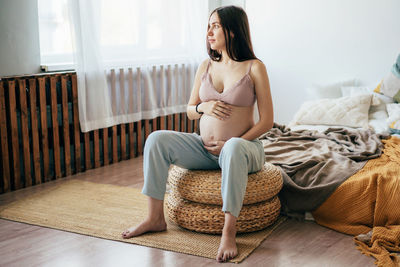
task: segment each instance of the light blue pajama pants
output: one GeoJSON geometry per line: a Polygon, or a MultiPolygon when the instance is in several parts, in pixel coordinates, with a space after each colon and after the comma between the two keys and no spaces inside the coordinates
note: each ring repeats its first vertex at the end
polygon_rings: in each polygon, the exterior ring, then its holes
{"type": "Polygon", "coordinates": [[[163,130],[152,132],[145,143],[143,168],[144,172],[144,185],[142,193],[156,199],[163,200],[165,193],[170,163],[187,169],[222,169],[222,178],[221,191],[223,203],[222,211],[229,212],[237,218],[242,207],[243,200],[247,185],[248,173],[259,171],[263,167],[265,160],[264,149],[261,141],[257,139],[250,141],[240,138],[230,138],[224,145],[219,156],[214,155],[208,152],[204,147],[201,137],[195,133],[186,133],[163,130]]]}

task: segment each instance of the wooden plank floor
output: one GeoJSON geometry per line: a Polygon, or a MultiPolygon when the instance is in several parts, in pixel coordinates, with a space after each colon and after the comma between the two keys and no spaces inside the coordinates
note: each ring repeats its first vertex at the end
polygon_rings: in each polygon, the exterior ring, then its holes
{"type": "MultiPolygon", "coordinates": [[[[216,266],[220,264],[210,259],[131,244],[97,238],[0,219],[0,266],[146,266],[216,266]]],[[[276,229],[240,266],[361,266],[373,266],[374,259],[361,254],[356,248],[351,237],[320,226],[310,221],[302,222],[291,220],[287,220],[276,229]]],[[[39,192],[45,188],[69,179],[77,179],[89,181],[141,188],[143,184],[142,165],[142,157],[136,158],[92,170],[55,181],[9,193],[0,195],[0,204],[8,203],[33,193],[39,192]]]]}

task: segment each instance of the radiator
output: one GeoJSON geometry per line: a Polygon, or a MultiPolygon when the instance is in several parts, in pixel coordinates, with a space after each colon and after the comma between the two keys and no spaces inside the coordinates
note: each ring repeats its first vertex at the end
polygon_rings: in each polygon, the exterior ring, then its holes
{"type": "MultiPolygon", "coordinates": [[[[72,175],[89,169],[96,168],[141,155],[147,137],[152,131],[166,129],[184,132],[193,132],[198,131],[198,121],[190,121],[184,112],[160,117],[122,124],[85,133],[81,132],[79,123],[77,91],[77,78],[75,72],[62,72],[64,73],[41,74],[26,76],[5,77],[0,79],[0,138],[1,142],[0,153],[0,172],[2,176],[0,180],[0,192],[4,193],[72,175]]],[[[115,80],[114,70],[110,77],[115,80]]],[[[114,86],[111,93],[115,94],[114,86]]]]}
{"type": "Polygon", "coordinates": [[[177,113],[186,111],[186,105],[189,100],[195,72],[196,64],[170,64],[172,65],[149,66],[145,66],[134,68],[129,68],[107,69],[106,71],[108,86],[110,88],[109,97],[113,116],[122,123],[125,118],[128,121],[137,121],[143,118],[147,119],[166,114],[177,113]]]}

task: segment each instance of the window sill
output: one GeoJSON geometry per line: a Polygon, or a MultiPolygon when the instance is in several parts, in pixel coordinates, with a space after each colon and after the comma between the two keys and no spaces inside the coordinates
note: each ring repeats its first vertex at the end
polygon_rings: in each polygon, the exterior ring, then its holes
{"type": "Polygon", "coordinates": [[[61,64],[53,64],[41,65],[40,67],[43,72],[48,72],[65,71],[74,71],[75,69],[75,65],[71,63],[63,63],[61,64]]]}

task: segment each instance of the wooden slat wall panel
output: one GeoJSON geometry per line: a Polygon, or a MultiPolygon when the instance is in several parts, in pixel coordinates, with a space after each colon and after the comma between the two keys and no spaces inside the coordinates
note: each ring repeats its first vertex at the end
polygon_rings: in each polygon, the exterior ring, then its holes
{"type": "Polygon", "coordinates": [[[147,140],[148,136],[150,133],[150,124],[149,120],[144,120],[144,132],[145,130],[144,134],[145,132],[144,142],[147,140]]]}
{"type": "Polygon", "coordinates": [[[92,168],[90,153],[90,132],[85,132],[84,134],[83,132],[84,141],[85,165],[85,169],[87,170],[92,168]]]}
{"type": "MultiPolygon", "coordinates": [[[[181,80],[181,84],[182,88],[187,88],[187,76],[186,65],[184,64],[182,64],[181,69],[181,76],[180,74],[181,80]]],[[[184,112],[180,114],[181,122],[180,121],[181,128],[181,132],[187,132],[186,117],[186,112],[184,112]]],[[[189,99],[189,96],[188,96],[186,91],[184,89],[183,91],[183,95],[181,96],[180,97],[184,99],[189,99]]]]}
{"type": "MultiPolygon", "coordinates": [[[[116,76],[115,71],[113,68],[110,73],[111,87],[111,94],[112,110],[113,114],[117,114],[117,101],[116,76]]],[[[112,163],[114,163],[118,162],[118,155],[117,151],[118,147],[117,132],[117,126],[112,126],[112,163]]]]}
{"type": "Polygon", "coordinates": [[[130,158],[136,157],[136,153],[137,149],[135,149],[135,143],[136,145],[135,138],[134,127],[134,123],[129,123],[129,139],[130,149],[129,154],[130,158]]]}
{"type": "Polygon", "coordinates": [[[187,116],[185,118],[185,132],[189,132],[189,120],[187,116]]]}
{"type": "Polygon", "coordinates": [[[180,120],[179,118],[179,114],[175,114],[173,115],[174,121],[174,130],[176,131],[180,131],[179,126],[180,120]]]}
{"type": "Polygon", "coordinates": [[[63,127],[64,147],[65,169],[65,175],[68,176],[72,174],[71,163],[70,141],[69,132],[70,132],[69,127],[69,118],[68,113],[69,115],[68,103],[67,78],[66,76],[61,76],[62,106],[62,119],[63,127]]]}
{"type": "MultiPolygon", "coordinates": [[[[126,109],[125,104],[126,104],[125,89],[125,77],[124,70],[120,68],[119,73],[119,81],[120,91],[119,89],[120,95],[120,104],[119,106],[120,114],[124,114],[126,109]]],[[[125,160],[127,159],[126,148],[126,129],[125,124],[121,124],[120,127],[120,142],[121,156],[121,160],[125,160]]]]}
{"type": "Polygon", "coordinates": [[[14,190],[22,188],[21,181],[19,150],[18,127],[17,120],[16,99],[15,90],[15,81],[9,81],[9,97],[10,117],[11,137],[12,147],[13,161],[12,159],[14,176],[13,178],[14,186],[14,190]]]}
{"type": "Polygon", "coordinates": [[[167,121],[167,128],[168,130],[172,130],[172,124],[173,126],[172,119],[172,115],[168,115],[167,118],[168,118],[167,121]]]}
{"type": "Polygon", "coordinates": [[[187,117],[188,126],[188,130],[189,134],[191,132],[193,132],[193,120],[189,120],[187,117]]]}
{"type": "MultiPolygon", "coordinates": [[[[142,132],[142,121],[138,120],[140,121],[135,122],[136,128],[136,137],[137,151],[138,155],[141,155],[143,151],[142,147],[143,143],[142,132]]],[[[141,110],[142,97],[141,92],[142,92],[141,79],[141,72],[140,68],[137,68],[136,82],[137,96],[137,104],[138,110],[141,110]]]]}
{"type": "Polygon", "coordinates": [[[121,146],[121,160],[125,160],[127,159],[126,148],[126,129],[125,124],[121,124],[120,127],[121,132],[120,136],[121,146]]]}
{"type": "Polygon", "coordinates": [[[194,128],[193,132],[198,132],[199,124],[199,120],[194,120],[194,128]]]}
{"type": "MultiPolygon", "coordinates": [[[[134,81],[133,72],[132,68],[128,68],[128,77],[129,97],[128,101],[129,103],[129,112],[133,114],[135,106],[135,101],[134,101],[137,96],[134,92],[134,88],[133,87],[134,81]]],[[[131,158],[136,156],[135,152],[136,153],[134,137],[134,123],[129,123],[128,126],[128,132],[129,152],[129,157],[131,158]]]]}
{"type": "MultiPolygon", "coordinates": [[[[174,65],[174,69],[173,71],[175,79],[174,80],[174,92],[175,90],[174,97],[174,103],[175,101],[179,102],[179,99],[183,98],[184,100],[185,98],[185,90],[182,90],[182,94],[180,88],[182,86],[182,82],[183,80],[178,78],[178,77],[182,77],[180,74],[179,65],[177,64],[174,65]]],[[[173,115],[174,131],[181,131],[180,122],[180,115],[181,114],[177,113],[173,115]]]]}
{"type": "Polygon", "coordinates": [[[50,161],[49,154],[48,131],[47,114],[46,95],[46,90],[45,83],[46,81],[44,77],[40,77],[42,78],[38,78],[39,86],[40,111],[41,133],[41,143],[42,147],[41,148],[43,160],[44,180],[45,181],[49,181],[50,179],[50,161]]]}
{"type": "Polygon", "coordinates": [[[11,190],[10,181],[11,183],[10,161],[8,147],[8,135],[7,131],[6,110],[5,89],[3,81],[0,81],[0,125],[1,147],[1,151],[3,175],[2,182],[3,182],[1,193],[9,192],[11,190]]]}
{"type": "Polygon", "coordinates": [[[59,77],[50,77],[50,83],[51,105],[51,115],[52,119],[53,141],[53,153],[54,157],[55,177],[56,179],[62,177],[61,167],[60,148],[60,143],[59,132],[58,121],[57,100],[56,79],[59,77]]]}
{"type": "Polygon", "coordinates": [[[71,84],[72,94],[73,116],[74,138],[75,154],[75,171],[76,173],[81,172],[81,157],[82,159],[81,151],[80,146],[81,148],[81,134],[79,122],[78,102],[77,87],[77,76],[75,75],[71,75],[71,84]]]}
{"type": "Polygon", "coordinates": [[[100,153],[99,136],[99,130],[94,130],[93,133],[93,146],[94,168],[97,168],[101,166],[100,159],[100,153]]]}
{"type": "Polygon", "coordinates": [[[24,165],[24,171],[25,183],[23,187],[32,185],[31,169],[30,148],[29,140],[28,123],[28,110],[27,103],[26,88],[26,84],[25,80],[18,80],[19,94],[19,98],[21,114],[20,118],[21,122],[22,142],[23,153],[24,165]]]}
{"type": "Polygon", "coordinates": [[[160,118],[160,123],[161,121],[160,125],[160,129],[162,130],[166,130],[167,128],[167,118],[168,117],[164,116],[160,118]]]}
{"type": "Polygon", "coordinates": [[[103,135],[103,162],[104,166],[108,165],[109,163],[109,153],[108,146],[109,148],[108,135],[108,128],[104,128],[102,129],[103,135]]]}
{"type": "Polygon", "coordinates": [[[180,127],[181,125],[180,131],[182,132],[186,132],[185,121],[185,113],[182,113],[178,116],[180,116],[180,127]]]}
{"type": "MultiPolygon", "coordinates": [[[[155,66],[153,66],[152,71],[152,78],[154,86],[153,87],[151,93],[147,98],[152,97],[150,98],[154,98],[157,103],[159,103],[161,102],[161,98],[160,97],[157,93],[156,87],[157,88],[158,86],[156,85],[158,73],[157,72],[157,67],[155,66]]],[[[145,130],[145,140],[147,140],[149,134],[157,128],[157,118],[155,118],[151,120],[149,120],[148,119],[149,125],[144,124],[146,129],[146,125],[147,126],[147,130],[145,130]],[[151,123],[151,128],[150,126],[151,123]]]]}
{"type": "Polygon", "coordinates": [[[143,151],[142,133],[142,121],[138,121],[136,122],[135,122],[137,126],[136,128],[137,130],[137,150],[139,155],[142,155],[143,151]]]}
{"type": "MultiPolygon", "coordinates": [[[[61,177],[98,167],[130,158],[142,155],[145,142],[151,132],[164,129],[186,132],[191,132],[198,128],[198,121],[188,120],[185,112],[163,116],[151,119],[118,125],[85,133],[81,133],[79,119],[77,77],[75,73],[59,73],[46,75],[11,78],[6,80],[0,80],[0,124],[2,128],[0,132],[1,142],[2,171],[3,177],[0,183],[2,193],[61,177]],[[50,147],[54,156],[50,158],[50,147]],[[60,148],[64,147],[63,154],[60,148]]],[[[117,94],[115,70],[110,73],[113,86],[112,96],[121,97],[119,102],[115,97],[112,102],[117,112],[127,108],[132,112],[141,107],[141,88],[142,78],[139,68],[134,75],[131,68],[127,73],[128,90],[122,94],[117,94]],[[136,82],[136,88],[132,87],[136,82]]],[[[123,70],[119,70],[119,81],[121,89],[125,91],[125,75],[123,70]]],[[[172,87],[171,81],[161,81],[160,86],[167,89],[172,87]]],[[[171,77],[171,67],[169,66],[166,72],[161,71],[159,75],[171,77]]],[[[165,104],[169,101],[162,91],[160,102],[165,104]]],[[[153,69],[153,78],[157,78],[158,72],[153,69]]]]}
{"type": "MultiPolygon", "coordinates": [[[[161,83],[160,84],[160,88],[161,106],[166,106],[166,97],[165,93],[167,89],[166,88],[165,79],[165,75],[164,66],[161,66],[160,69],[160,79],[161,83]]],[[[167,128],[167,116],[163,116],[161,117],[160,118],[160,129],[162,130],[166,130],[167,128]]]]}
{"type": "Polygon", "coordinates": [[[38,121],[37,114],[37,101],[36,84],[36,80],[34,79],[29,79],[30,104],[31,123],[32,141],[32,146],[33,164],[35,179],[35,184],[41,184],[40,158],[39,135],[38,121]]]}
{"type": "MultiPolygon", "coordinates": [[[[167,87],[168,92],[172,92],[173,91],[172,78],[173,74],[172,73],[172,69],[171,65],[168,65],[167,68],[167,87]]],[[[173,130],[173,115],[168,115],[167,125],[167,129],[169,130],[173,130]]],[[[172,102],[172,97],[173,97],[171,93],[168,94],[167,106],[169,106],[172,102]]]]}
{"type": "Polygon", "coordinates": [[[114,163],[118,162],[118,145],[117,130],[117,126],[112,126],[112,159],[112,163],[114,163]]]}
{"type": "Polygon", "coordinates": [[[158,130],[158,125],[157,121],[158,123],[158,118],[154,118],[152,121],[152,125],[151,132],[158,130]]]}

